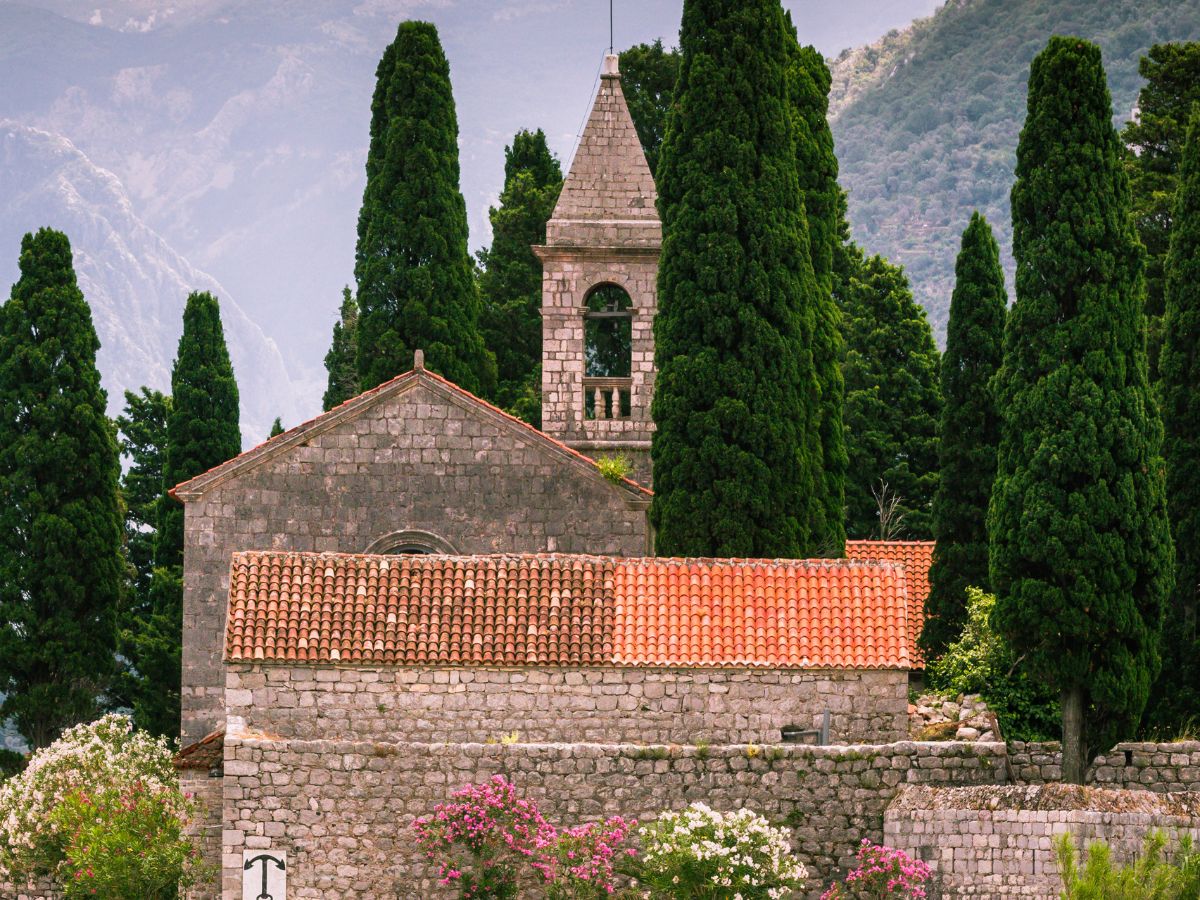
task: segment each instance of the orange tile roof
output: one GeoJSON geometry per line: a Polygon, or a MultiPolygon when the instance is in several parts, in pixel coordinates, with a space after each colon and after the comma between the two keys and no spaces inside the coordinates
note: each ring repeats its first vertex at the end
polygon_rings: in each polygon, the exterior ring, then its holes
{"type": "Polygon", "coordinates": [[[911,667],[904,570],[891,564],[820,560],[807,561],[636,559],[551,554],[475,556],[382,556],[251,551],[233,555],[226,641],[227,660],[401,665],[749,667],[824,669],[911,667]]]}
{"type": "Polygon", "coordinates": [[[888,562],[901,565],[905,568],[909,599],[908,624],[909,631],[908,638],[913,657],[914,668],[923,668],[924,664],[919,652],[917,640],[923,627],[925,603],[929,593],[929,576],[935,541],[878,541],[856,540],[846,543],[846,558],[855,560],[888,562]]]}

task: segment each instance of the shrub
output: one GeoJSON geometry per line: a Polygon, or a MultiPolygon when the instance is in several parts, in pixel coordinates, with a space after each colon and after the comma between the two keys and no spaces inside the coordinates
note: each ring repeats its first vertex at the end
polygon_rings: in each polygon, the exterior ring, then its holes
{"type": "Polygon", "coordinates": [[[702,803],[694,803],[679,813],[665,813],[639,831],[643,846],[643,854],[634,870],[635,877],[649,897],[676,900],[691,898],[740,898],[744,900],[777,900],[803,888],[807,873],[804,867],[791,853],[788,829],[773,828],[764,818],[746,809],[728,813],[716,812],[702,803]]]}
{"type": "MultiPolygon", "coordinates": [[[[82,849],[70,850],[88,829],[108,829],[107,815],[116,816],[111,827],[119,829],[122,822],[138,826],[137,848],[151,855],[175,853],[183,826],[193,813],[193,804],[180,792],[168,742],[133,730],[129,717],[111,714],[91,723],[68,729],[60,739],[33,754],[24,771],[0,785],[0,880],[21,884],[43,875],[65,884],[75,876],[69,852],[83,853],[82,849]],[[110,802],[115,797],[128,799],[143,794],[153,805],[155,818],[141,822],[127,816],[110,802]],[[85,790],[105,800],[102,805],[82,804],[85,790]]],[[[123,896],[155,896],[140,890],[123,896]]]]}
{"type": "Polygon", "coordinates": [[[1127,867],[1113,864],[1109,847],[1104,842],[1093,842],[1088,846],[1086,863],[1081,871],[1078,866],[1075,848],[1071,834],[1061,834],[1055,843],[1055,852],[1064,888],[1062,895],[1063,900],[1192,900],[1200,896],[1200,854],[1187,834],[1182,836],[1174,855],[1165,853],[1167,838],[1161,831],[1152,831],[1146,836],[1142,855],[1127,867]]]}
{"type": "Polygon", "coordinates": [[[849,872],[843,881],[834,884],[822,894],[821,900],[873,900],[887,898],[918,900],[927,896],[923,886],[931,876],[931,870],[924,862],[911,859],[904,851],[872,843],[864,838],[857,853],[857,866],[849,872]]]}
{"type": "Polygon", "coordinates": [[[1021,660],[991,625],[991,614],[996,602],[995,596],[973,587],[967,589],[967,619],[960,638],[949,646],[944,655],[927,666],[927,679],[934,690],[951,694],[980,694],[996,714],[1005,738],[1012,740],[1049,740],[1058,737],[1061,725],[1057,695],[1044,681],[1029,678],[1020,666],[1021,660]]]}
{"type": "Polygon", "coordinates": [[[0,782],[20,773],[25,768],[27,760],[24,754],[4,748],[0,748],[0,782]]]}
{"type": "Polygon", "coordinates": [[[603,456],[596,460],[596,465],[601,474],[612,483],[617,484],[630,477],[633,471],[632,461],[622,453],[612,457],[603,456]]]}
{"type": "Polygon", "coordinates": [[[625,857],[630,858],[637,853],[633,848],[622,848],[636,823],[615,815],[602,823],[590,823],[562,830],[552,845],[542,848],[541,861],[535,864],[549,883],[546,889],[546,900],[600,900],[613,894],[615,889],[615,866],[625,857]]]}

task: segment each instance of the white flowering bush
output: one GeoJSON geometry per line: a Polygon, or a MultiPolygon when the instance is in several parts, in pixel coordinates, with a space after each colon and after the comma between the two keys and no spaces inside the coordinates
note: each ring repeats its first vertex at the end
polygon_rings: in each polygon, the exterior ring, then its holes
{"type": "Polygon", "coordinates": [[[724,813],[715,811],[702,803],[695,803],[680,812],[664,814],[639,830],[643,851],[633,875],[650,898],[722,900],[780,900],[803,888],[807,873],[804,866],[792,855],[789,829],[772,827],[762,816],[747,809],[724,813]]]}
{"type": "MultiPolygon", "coordinates": [[[[80,725],[66,731],[59,740],[35,753],[24,771],[0,784],[0,882],[23,884],[36,877],[48,875],[60,882],[78,880],[71,847],[86,823],[63,812],[89,801],[89,796],[99,791],[106,795],[151,797],[173,834],[145,833],[138,837],[143,842],[159,839],[179,840],[182,826],[193,812],[192,803],[181,793],[167,740],[133,730],[130,718],[112,713],[92,723],[80,725]]],[[[98,822],[101,829],[112,823],[98,822]]]]}

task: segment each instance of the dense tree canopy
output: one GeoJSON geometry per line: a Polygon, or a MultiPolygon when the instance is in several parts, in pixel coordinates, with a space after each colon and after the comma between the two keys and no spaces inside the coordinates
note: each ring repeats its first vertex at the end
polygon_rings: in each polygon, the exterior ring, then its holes
{"type": "Polygon", "coordinates": [[[542,332],[541,306],[542,290],[542,265],[530,248],[545,242],[546,228],[563,182],[560,165],[547,146],[545,135],[540,129],[535,132],[519,131],[506,151],[505,184],[500,197],[501,207],[488,210],[494,239],[490,248],[478,254],[482,269],[479,281],[483,304],[482,327],[487,347],[495,354],[497,365],[496,402],[503,408],[540,428],[542,332]]]}
{"type": "Polygon", "coordinates": [[[1145,351],[1141,251],[1132,222],[1128,187],[1099,48],[1078,38],[1054,37],[1033,62],[1029,85],[1028,112],[1018,149],[1017,179],[1012,194],[1017,297],[1006,327],[1003,363],[996,380],[1001,433],[989,520],[991,582],[998,598],[993,619],[1034,673],[1062,691],[1064,780],[1081,784],[1092,753],[1134,733],[1159,667],[1159,635],[1173,568],[1161,453],[1162,429],[1149,387],[1145,351]]]}
{"type": "Polygon", "coordinates": [[[361,388],[370,389],[412,367],[415,349],[424,350],[425,366],[472,392],[489,396],[495,385],[495,359],[485,346],[479,327],[480,305],[467,243],[468,233],[465,205],[459,186],[458,127],[447,62],[434,25],[408,20],[400,24],[395,40],[386,48],[377,70],[367,163],[367,182],[359,217],[355,272],[359,308],[357,361],[361,388]]]}
{"type": "Polygon", "coordinates": [[[1162,345],[1166,258],[1168,251],[1179,172],[1188,119],[1193,103],[1200,102],[1200,42],[1155,44],[1139,62],[1139,72],[1146,81],[1138,97],[1136,118],[1127,124],[1122,137],[1130,152],[1126,158],[1133,199],[1133,213],[1140,238],[1146,249],[1146,303],[1148,346],[1151,381],[1157,381],[1158,357],[1162,345]]]}
{"type": "Polygon", "coordinates": [[[1179,186],[1173,211],[1173,227],[1166,264],[1165,338],[1160,363],[1160,391],[1165,430],[1164,454],[1167,465],[1167,498],[1177,558],[1175,584],[1164,629],[1164,667],[1153,694],[1149,718],[1157,725],[1180,729],[1200,710],[1200,633],[1197,622],[1200,617],[1200,106],[1194,107],[1179,170],[1179,186]]]}
{"type": "Polygon", "coordinates": [[[359,394],[359,378],[357,366],[357,337],[358,305],[349,286],[344,286],[338,321],[334,324],[330,348],[325,357],[325,366],[327,373],[327,386],[322,399],[322,409],[327,411],[359,394]]]}
{"type": "Polygon", "coordinates": [[[904,271],[878,256],[863,260],[853,246],[840,251],[846,271],[839,286],[844,342],[845,423],[849,462],[846,481],[847,535],[852,538],[897,538],[928,539],[932,533],[931,505],[937,482],[938,459],[937,427],[941,406],[938,378],[939,357],[924,310],[915,303],[904,271]],[[887,513],[881,522],[881,508],[887,506],[887,513]]]}
{"type": "Polygon", "coordinates": [[[966,619],[966,588],[975,586],[987,592],[989,584],[986,518],[995,472],[999,426],[991,382],[1001,362],[1007,301],[998,245],[986,220],[976,211],[964,232],[956,269],[956,283],[951,302],[946,348],[941,360],[940,382],[943,404],[939,427],[939,478],[932,509],[935,544],[921,645],[927,659],[937,658],[959,637],[966,619]]]}
{"type": "Polygon", "coordinates": [[[795,45],[777,0],[686,0],[680,34],[681,68],[657,175],[664,239],[658,282],[659,311],[655,323],[657,381],[652,410],[657,429],[651,446],[656,489],[651,513],[660,555],[801,557],[814,551],[814,536],[805,505],[821,472],[804,439],[815,418],[810,400],[817,388],[811,348],[816,284],[809,256],[808,232],[797,174],[793,108],[786,75],[795,45]]]}
{"type": "Polygon", "coordinates": [[[13,717],[19,730],[35,748],[51,743],[64,728],[95,716],[98,700],[114,673],[118,614],[125,572],[121,553],[122,521],[118,491],[119,460],[113,428],[105,413],[106,399],[95,362],[99,344],[89,308],[77,284],[69,241],[63,233],[44,228],[21,240],[20,276],[0,314],[0,527],[0,691],[7,693],[0,718],[13,717]]]}
{"type": "Polygon", "coordinates": [[[619,66],[622,76],[622,89],[651,172],[657,177],[657,167],[679,70],[679,52],[664,48],[660,38],[651,43],[634,45],[620,54],[619,66]]]}

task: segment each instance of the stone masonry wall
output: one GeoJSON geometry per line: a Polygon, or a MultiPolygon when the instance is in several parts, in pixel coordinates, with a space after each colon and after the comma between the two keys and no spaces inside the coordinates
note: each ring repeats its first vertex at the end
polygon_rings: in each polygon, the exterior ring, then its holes
{"type": "Polygon", "coordinates": [[[782,746],[653,747],[599,744],[445,744],[270,740],[244,733],[232,719],[225,749],[224,899],[240,898],[242,849],[267,848],[286,850],[289,862],[289,897],[378,899],[441,897],[422,858],[414,850],[409,825],[460,786],[503,773],[539,804],[550,821],[567,825],[615,814],[645,819],[699,799],[721,810],[749,806],[776,822],[792,826],[795,849],[817,882],[850,863],[859,839],[882,840],[884,809],[901,784],[992,784],[1004,781],[1003,744],[960,743],[830,747],[782,746]]]}
{"type": "MultiPolygon", "coordinates": [[[[1087,781],[1097,787],[1140,789],[1159,793],[1200,792],[1200,741],[1182,741],[1169,743],[1129,742],[1119,744],[1110,751],[1097,757],[1089,771],[1087,781]]],[[[1009,761],[1015,782],[1035,785],[1061,780],[1061,746],[1056,742],[1034,743],[1013,742],[1010,746],[1009,761]]]]}
{"type": "Polygon", "coordinates": [[[907,736],[907,673],[888,671],[831,672],[622,669],[434,669],[231,664],[227,665],[227,715],[243,717],[251,728],[292,738],[377,741],[484,742],[515,733],[521,742],[676,743],[779,743],[782,726],[819,727],[824,710],[831,711],[831,741],[837,743],[902,739],[907,736]]]}
{"type": "Polygon", "coordinates": [[[455,552],[466,554],[551,551],[639,557],[649,551],[645,498],[611,482],[515,424],[421,377],[413,386],[382,399],[359,414],[212,488],[186,505],[184,584],[183,707],[183,744],[195,741],[216,727],[223,712],[224,674],[221,669],[230,561],[233,551],[263,549],[304,551],[387,552],[387,536],[406,531],[431,532],[455,552]]]}
{"type": "Polygon", "coordinates": [[[1097,839],[1106,842],[1118,863],[1129,863],[1141,852],[1147,832],[1161,828],[1174,838],[1185,832],[1200,840],[1200,795],[1182,794],[1157,795],[1148,792],[1082,788],[1057,784],[1036,786],[941,788],[905,785],[884,814],[884,842],[931,864],[942,897],[985,897],[1058,898],[1062,887],[1053,847],[1056,836],[1070,832],[1078,852],[1097,839]]]}
{"type": "MultiPolygon", "coordinates": [[[[191,826],[189,833],[198,835],[199,848],[205,860],[213,861],[220,859],[222,834],[223,794],[223,776],[220,771],[194,770],[189,769],[179,772],[180,790],[193,797],[200,803],[200,818],[191,826]]],[[[194,900],[203,900],[215,894],[217,876],[214,872],[214,881],[196,888],[189,896],[194,900]]]]}

